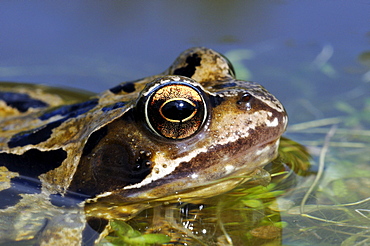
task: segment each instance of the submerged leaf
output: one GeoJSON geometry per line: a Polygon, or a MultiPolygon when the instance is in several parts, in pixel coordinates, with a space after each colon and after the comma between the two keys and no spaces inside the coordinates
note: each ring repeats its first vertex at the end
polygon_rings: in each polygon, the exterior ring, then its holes
{"type": "MultiPolygon", "coordinates": [[[[110,227],[115,231],[104,239],[113,245],[122,245],[143,246],[155,244],[162,244],[170,242],[170,237],[166,235],[160,234],[142,234],[138,231],[135,230],[129,225],[125,222],[116,220],[110,222],[110,227]]],[[[99,245],[107,245],[105,242],[99,245]]]]}

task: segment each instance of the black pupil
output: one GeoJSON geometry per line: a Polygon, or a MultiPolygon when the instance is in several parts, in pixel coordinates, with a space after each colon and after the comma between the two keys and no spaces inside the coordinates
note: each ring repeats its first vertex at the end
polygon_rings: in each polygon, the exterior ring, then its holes
{"type": "Polygon", "coordinates": [[[162,110],[162,114],[167,118],[172,120],[176,120],[180,121],[185,119],[191,115],[196,109],[196,107],[195,107],[189,103],[183,100],[175,100],[177,101],[172,101],[163,106],[162,110]]]}

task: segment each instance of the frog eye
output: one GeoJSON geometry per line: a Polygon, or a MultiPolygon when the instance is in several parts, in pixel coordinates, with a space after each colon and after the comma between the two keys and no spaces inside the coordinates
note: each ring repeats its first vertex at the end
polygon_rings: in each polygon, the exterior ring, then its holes
{"type": "Polygon", "coordinates": [[[200,130],[207,117],[207,109],[204,97],[199,88],[198,88],[193,85],[194,81],[183,77],[175,77],[182,79],[179,81],[174,81],[167,78],[162,80],[166,83],[162,83],[154,88],[148,97],[144,107],[145,113],[145,120],[150,129],[160,136],[171,139],[184,139],[190,137],[200,130]]]}

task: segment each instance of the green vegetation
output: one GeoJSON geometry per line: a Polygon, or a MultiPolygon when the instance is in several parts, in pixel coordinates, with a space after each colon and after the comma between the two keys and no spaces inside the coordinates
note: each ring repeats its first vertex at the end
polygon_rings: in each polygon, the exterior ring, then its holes
{"type": "Polygon", "coordinates": [[[128,245],[137,246],[145,246],[155,244],[161,244],[169,242],[170,238],[168,236],[161,234],[142,234],[138,231],[134,230],[131,226],[122,221],[116,220],[111,222],[110,221],[110,225],[114,233],[113,233],[105,238],[104,242],[98,244],[102,246],[102,245],[109,246],[107,245],[122,246],[128,245]]]}

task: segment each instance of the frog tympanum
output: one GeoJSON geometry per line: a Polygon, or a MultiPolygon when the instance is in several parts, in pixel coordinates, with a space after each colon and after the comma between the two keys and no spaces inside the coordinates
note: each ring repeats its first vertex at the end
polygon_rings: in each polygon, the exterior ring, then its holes
{"type": "Polygon", "coordinates": [[[111,219],[129,219],[144,207],[129,205],[144,201],[164,202],[209,197],[230,190],[244,181],[242,177],[251,173],[276,157],[279,140],[287,125],[287,115],[281,103],[258,83],[237,80],[230,62],[217,52],[206,48],[193,48],[183,52],[167,70],[161,74],[134,81],[122,83],[100,94],[82,102],[71,102],[40,88],[11,87],[7,85],[0,88],[0,243],[37,238],[38,243],[44,245],[81,245],[85,239],[84,234],[88,224],[96,218],[111,219]]]}

